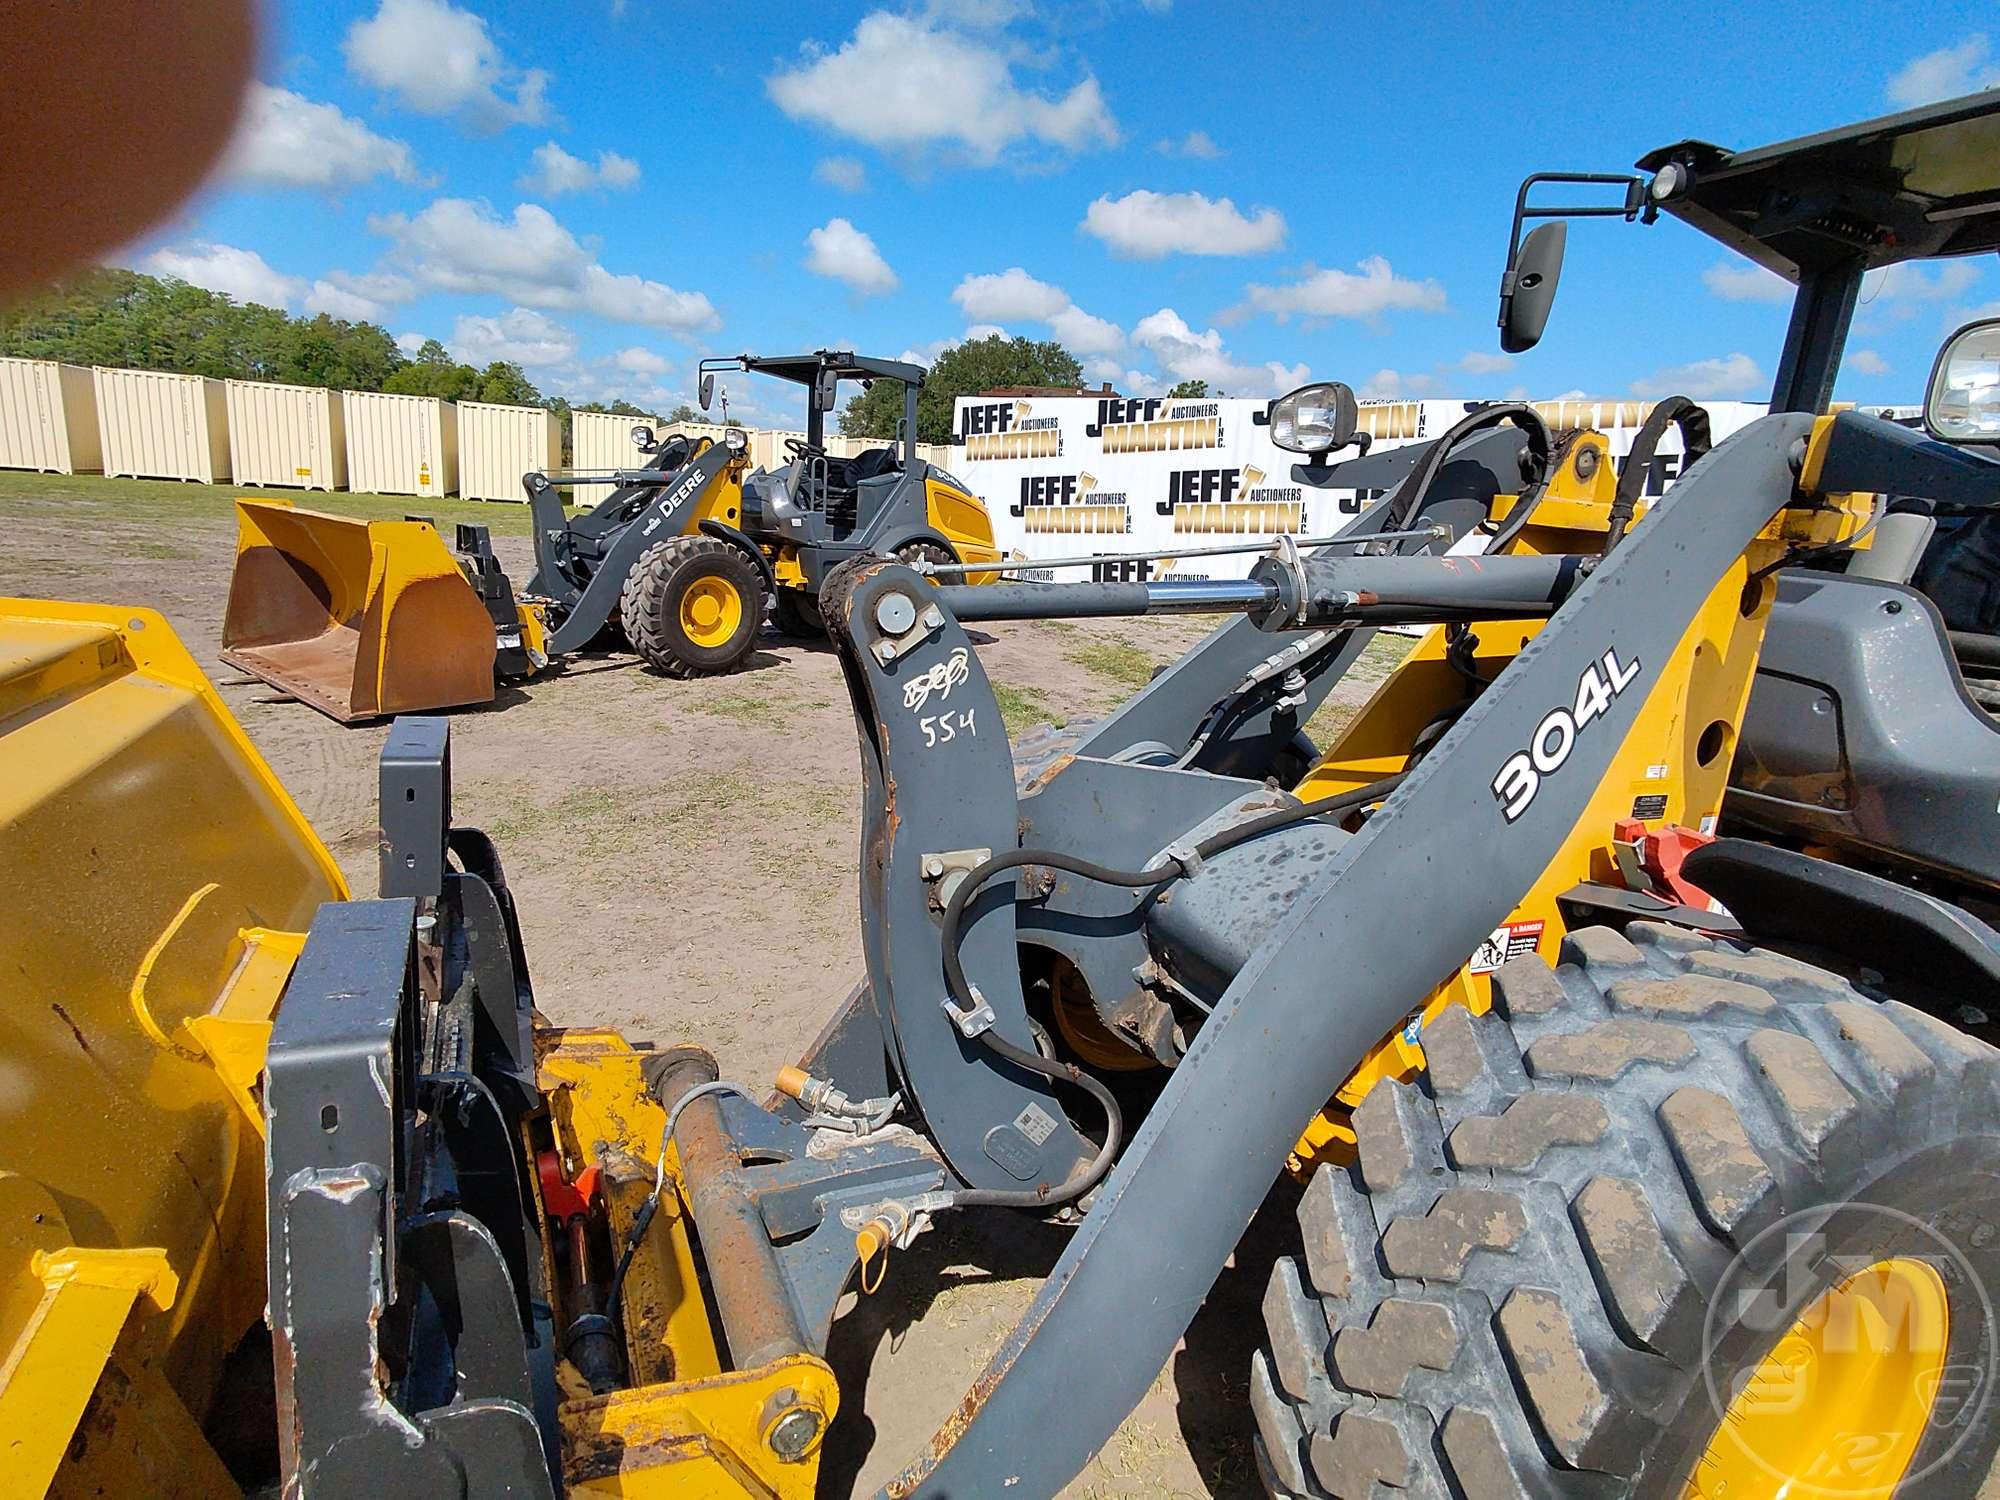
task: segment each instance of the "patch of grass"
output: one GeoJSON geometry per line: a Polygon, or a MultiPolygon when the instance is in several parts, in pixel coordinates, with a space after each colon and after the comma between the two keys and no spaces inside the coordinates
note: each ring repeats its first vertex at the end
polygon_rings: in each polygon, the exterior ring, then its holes
{"type": "Polygon", "coordinates": [[[1077,647],[1066,654],[1069,660],[1109,682],[1122,695],[1129,695],[1147,686],[1160,662],[1158,658],[1126,642],[1101,641],[1077,647]]]}
{"type": "Polygon", "coordinates": [[[113,542],[113,548],[123,556],[155,560],[188,560],[195,555],[186,549],[167,543],[152,541],[138,540],[113,542]]]}
{"type": "Polygon", "coordinates": [[[1010,740],[1041,723],[1062,727],[1066,721],[1050,704],[1044,694],[1035,689],[1015,687],[995,680],[991,683],[1010,740]]]}
{"type": "Polygon", "coordinates": [[[547,841],[557,843],[571,856],[596,861],[632,853],[668,837],[688,848],[699,845],[732,825],[739,805],[755,795],[756,787],[747,774],[732,771],[703,773],[656,786],[595,785],[572,787],[548,802],[520,802],[492,822],[488,831],[502,847],[547,841]]]}
{"type": "Polygon", "coordinates": [[[60,517],[130,521],[234,523],[233,503],[237,498],[289,500],[300,507],[369,519],[401,519],[414,514],[435,520],[442,527],[458,522],[485,524],[497,535],[528,536],[530,529],[527,505],[356,493],[249,488],[227,484],[210,485],[164,480],[137,480],[90,475],[66,476],[0,471],[0,516],[19,518],[60,517]]]}
{"type": "Polygon", "coordinates": [[[721,693],[711,697],[690,700],[685,706],[697,712],[756,726],[771,728],[788,728],[795,723],[798,705],[787,700],[772,698],[740,690],[721,693]]]}
{"type": "Polygon", "coordinates": [[[1378,682],[1386,678],[1418,642],[1419,638],[1383,632],[1373,637],[1348,672],[1348,680],[1359,682],[1378,682]]]}

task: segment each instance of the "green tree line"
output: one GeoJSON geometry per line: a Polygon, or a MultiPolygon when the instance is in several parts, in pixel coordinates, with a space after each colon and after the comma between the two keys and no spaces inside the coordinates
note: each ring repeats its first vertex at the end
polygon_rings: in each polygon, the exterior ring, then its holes
{"type": "Polygon", "coordinates": [[[100,267],[24,303],[0,307],[0,355],[352,390],[547,407],[560,415],[565,454],[570,450],[571,410],[649,417],[655,415],[622,400],[576,404],[541,392],[516,363],[495,360],[482,369],[455,359],[437,339],[427,340],[413,357],[406,356],[386,329],[374,323],[333,318],[329,315],[293,316],[265,305],[237,303],[232,297],[171,278],[100,267]]]}

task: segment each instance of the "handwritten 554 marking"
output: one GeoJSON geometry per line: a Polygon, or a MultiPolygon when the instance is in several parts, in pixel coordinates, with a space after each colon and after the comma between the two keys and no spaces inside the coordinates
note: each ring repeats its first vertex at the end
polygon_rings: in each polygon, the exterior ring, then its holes
{"type": "Polygon", "coordinates": [[[1620,663],[1615,648],[1607,650],[1580,675],[1573,705],[1555,707],[1542,717],[1532,734],[1527,748],[1511,755],[1492,780],[1491,788],[1509,824],[1527,812],[1545,779],[1561,769],[1571,755],[1579,733],[1608,710],[1614,700],[1639,677],[1641,662],[1620,663]]]}

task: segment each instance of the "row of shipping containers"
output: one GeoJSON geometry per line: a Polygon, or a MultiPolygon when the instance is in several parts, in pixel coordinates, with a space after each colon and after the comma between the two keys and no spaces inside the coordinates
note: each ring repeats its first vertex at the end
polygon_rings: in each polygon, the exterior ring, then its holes
{"type": "MultiPolygon", "coordinates": [[[[524,473],[561,465],[559,418],[546,409],[185,375],[0,357],[0,468],[371,493],[520,501],[524,473]]],[[[572,418],[572,467],[583,471],[631,467],[643,462],[631,440],[632,426],[645,421],[661,435],[721,438],[723,426],[574,411],[572,418]]],[[[774,470],[789,461],[783,443],[803,433],[754,429],[750,434],[752,462],[774,470]]],[[[828,435],[828,451],[849,458],[881,440],[828,435]]],[[[950,449],[920,444],[920,455],[946,467],[950,449]]]]}
{"type": "Polygon", "coordinates": [[[0,358],[0,468],[320,490],[522,501],[522,476],[530,470],[556,468],[561,462],[559,418],[546,409],[193,376],[174,373],[66,365],[52,361],[0,358]]]}

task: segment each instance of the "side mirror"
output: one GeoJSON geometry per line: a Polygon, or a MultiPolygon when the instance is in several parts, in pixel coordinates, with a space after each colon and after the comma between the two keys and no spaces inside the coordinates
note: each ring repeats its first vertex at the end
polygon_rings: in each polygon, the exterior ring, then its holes
{"type": "Polygon", "coordinates": [[[637,451],[649,454],[656,451],[655,433],[650,425],[641,423],[633,425],[630,430],[630,438],[637,451]]]}
{"type": "Polygon", "coordinates": [[[714,376],[712,372],[702,374],[699,382],[698,397],[700,408],[705,411],[711,407],[714,387],[714,376]]]}
{"type": "Polygon", "coordinates": [[[1505,353],[1518,354],[1533,348],[1542,337],[1557,288],[1566,246],[1567,224],[1559,219],[1536,226],[1521,242],[1503,279],[1498,323],[1501,330],[1500,346],[1505,353]]]}
{"type": "Polygon", "coordinates": [[[2000,444],[2000,318],[1975,321],[1962,326],[1945,341],[1935,363],[1926,392],[1923,416],[1925,432],[1939,441],[1955,444],[2000,444]]]}
{"type": "Polygon", "coordinates": [[[1306,385],[1272,401],[1266,418],[1273,444],[1289,452],[1320,456],[1352,444],[1358,422],[1358,406],[1352,388],[1338,382],[1306,385]]]}
{"type": "Polygon", "coordinates": [[[838,372],[826,369],[817,375],[814,386],[814,399],[817,409],[823,412],[833,411],[836,407],[839,378],[838,372]]]}

